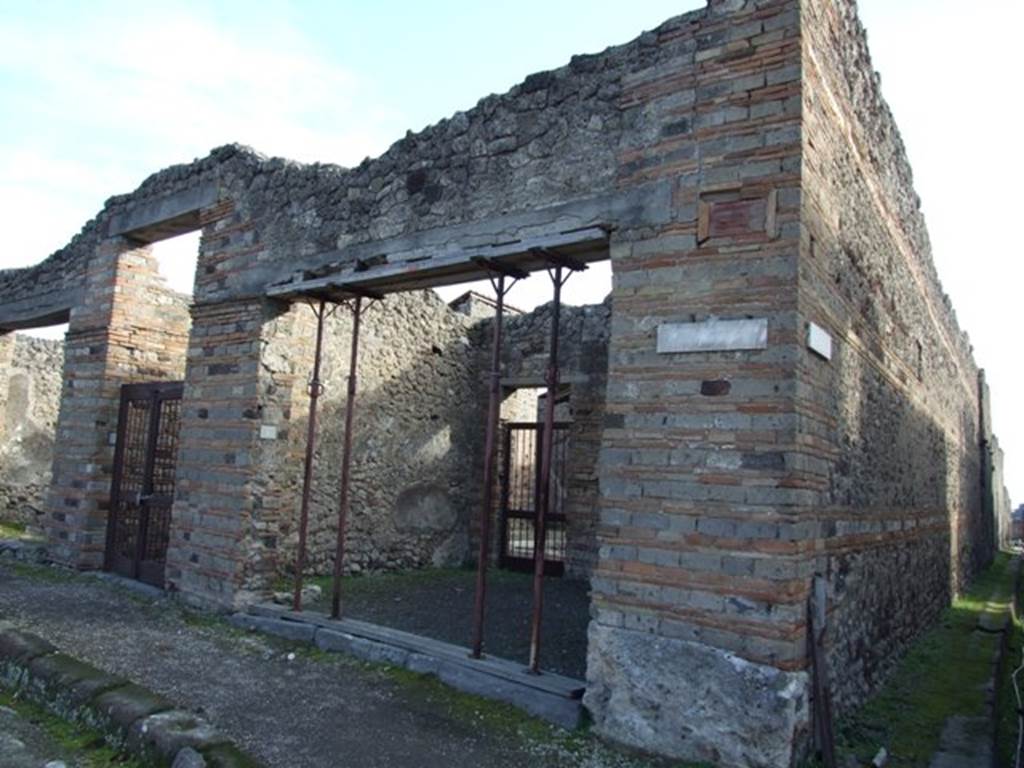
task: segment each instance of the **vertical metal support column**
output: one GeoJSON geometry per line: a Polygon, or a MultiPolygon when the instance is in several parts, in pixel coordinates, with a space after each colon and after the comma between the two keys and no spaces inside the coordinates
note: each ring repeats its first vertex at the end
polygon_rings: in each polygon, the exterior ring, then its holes
{"type": "Polygon", "coordinates": [[[481,507],[477,572],[472,645],[472,658],[480,658],[482,652],[486,594],[486,577],[489,555],[490,524],[492,515],[494,466],[496,435],[498,426],[500,399],[500,357],[502,338],[505,289],[505,275],[499,275],[496,280],[491,280],[498,298],[495,313],[485,444],[483,480],[483,498],[481,507]]]}
{"type": "Polygon", "coordinates": [[[546,515],[550,501],[550,477],[552,462],[555,407],[559,382],[559,336],[561,289],[564,283],[562,276],[562,266],[558,265],[549,271],[554,287],[550,348],[547,372],[547,391],[541,453],[541,470],[537,511],[535,520],[533,593],[534,597],[531,628],[529,670],[538,675],[543,605],[543,589],[545,558],[546,515]]]}
{"type": "Polygon", "coordinates": [[[302,495],[299,528],[299,537],[295,568],[295,577],[293,597],[293,610],[300,613],[302,609],[302,591],[308,531],[308,520],[316,436],[318,400],[322,390],[320,378],[322,355],[322,346],[326,307],[324,300],[320,300],[318,308],[314,310],[317,316],[317,327],[313,368],[309,386],[309,410],[302,495]]]}
{"type": "Polygon", "coordinates": [[[345,542],[346,526],[349,503],[349,493],[355,398],[357,389],[358,342],[363,305],[361,295],[354,298],[353,311],[353,327],[351,345],[350,370],[348,381],[340,488],[339,496],[337,538],[333,576],[332,601],[332,618],[337,619],[341,617],[341,581],[345,542]]]}

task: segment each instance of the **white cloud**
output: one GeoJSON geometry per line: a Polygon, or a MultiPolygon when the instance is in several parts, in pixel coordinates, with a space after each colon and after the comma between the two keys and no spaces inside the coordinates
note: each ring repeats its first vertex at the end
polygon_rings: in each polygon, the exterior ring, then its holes
{"type": "Polygon", "coordinates": [[[100,208],[108,195],[132,191],[147,174],[169,164],[187,162],[218,145],[233,142],[247,143],[262,152],[302,160],[353,164],[386,148],[390,132],[379,129],[387,113],[352,109],[362,82],[318,53],[295,28],[279,24],[272,34],[248,37],[196,12],[154,7],[143,13],[92,15],[81,29],[59,24],[42,29],[37,22],[10,20],[0,27],[0,81],[3,85],[4,112],[20,116],[0,127],[0,198],[4,200],[5,242],[0,255],[0,268],[35,263],[66,243],[100,208]]]}

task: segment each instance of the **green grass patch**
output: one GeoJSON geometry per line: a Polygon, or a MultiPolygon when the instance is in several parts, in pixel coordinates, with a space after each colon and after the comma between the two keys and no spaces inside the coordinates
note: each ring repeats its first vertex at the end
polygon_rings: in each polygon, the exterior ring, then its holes
{"type": "Polygon", "coordinates": [[[15,561],[3,562],[3,567],[12,572],[15,576],[29,580],[45,583],[66,583],[71,581],[76,577],[75,573],[62,568],[45,565],[30,564],[15,561]]]}
{"type": "Polygon", "coordinates": [[[39,538],[28,532],[24,524],[11,521],[0,521],[0,539],[32,540],[39,538]]]}
{"type": "MultiPolygon", "coordinates": [[[[375,597],[388,595],[408,585],[437,583],[474,584],[476,571],[474,567],[452,567],[448,568],[428,568],[344,576],[342,583],[343,595],[375,597]]],[[[489,583],[519,583],[533,577],[529,574],[519,573],[503,569],[490,568],[487,576],[489,583]]],[[[304,580],[304,586],[315,585],[321,588],[325,600],[329,598],[333,587],[333,578],[329,575],[307,576],[304,580]]],[[[294,587],[293,576],[280,576],[274,583],[274,591],[291,593],[294,587]]]]}
{"type": "Polygon", "coordinates": [[[4,687],[0,687],[0,705],[12,709],[23,719],[40,729],[51,739],[74,756],[77,765],[87,768],[144,768],[144,764],[131,757],[109,746],[100,732],[79,724],[70,722],[51,713],[37,704],[19,698],[4,687]]]}
{"type": "MultiPolygon", "coordinates": [[[[1022,662],[1022,649],[1024,649],[1024,618],[1020,613],[1020,608],[1024,603],[1024,578],[1018,586],[1006,651],[999,677],[997,739],[997,765],[1012,766],[1015,762],[1018,734],[1018,705],[1014,690],[1012,679],[1013,672],[1022,662]]],[[[1024,672],[1017,678],[1024,697],[1024,672]]]]}
{"type": "Polygon", "coordinates": [[[945,721],[952,716],[982,717],[985,713],[985,683],[989,680],[992,655],[1000,640],[998,635],[975,632],[979,617],[988,609],[1006,610],[1010,605],[1013,589],[1012,558],[1003,552],[988,570],[978,576],[969,591],[944,612],[939,624],[915,642],[881,691],[856,712],[837,723],[837,748],[841,763],[851,755],[862,765],[868,764],[882,745],[890,754],[889,766],[900,768],[927,766],[938,746],[945,721]]]}

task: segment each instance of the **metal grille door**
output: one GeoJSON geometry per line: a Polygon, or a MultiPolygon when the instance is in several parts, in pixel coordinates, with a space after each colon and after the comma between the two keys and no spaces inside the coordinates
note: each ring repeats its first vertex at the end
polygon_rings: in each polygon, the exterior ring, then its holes
{"type": "MultiPolygon", "coordinates": [[[[536,521],[540,475],[543,424],[535,423],[511,423],[505,426],[501,502],[501,567],[532,572],[535,552],[536,521]]],[[[550,506],[545,519],[545,574],[562,576],[567,549],[565,508],[567,495],[566,471],[568,447],[568,424],[557,423],[554,432],[551,477],[550,506]]]]}
{"type": "Polygon", "coordinates": [[[183,382],[158,382],[122,386],[107,537],[106,569],[160,587],[164,585],[164,573],[169,534],[171,508],[174,496],[175,469],[183,382]]]}

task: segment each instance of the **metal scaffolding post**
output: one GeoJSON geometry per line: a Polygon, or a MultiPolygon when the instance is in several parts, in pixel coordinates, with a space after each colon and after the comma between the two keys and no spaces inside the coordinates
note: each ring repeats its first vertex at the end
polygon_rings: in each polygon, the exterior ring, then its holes
{"type": "Polygon", "coordinates": [[[555,408],[559,384],[559,348],[561,301],[561,289],[573,271],[586,269],[585,265],[580,264],[571,259],[548,252],[543,253],[554,266],[548,272],[554,286],[549,361],[546,377],[547,388],[541,450],[541,466],[539,482],[537,510],[534,533],[534,547],[533,608],[531,626],[529,670],[535,674],[540,673],[539,663],[543,602],[546,537],[546,516],[550,503],[550,496],[555,408]],[[570,269],[569,274],[563,277],[564,268],[570,269]]]}
{"type": "Polygon", "coordinates": [[[320,379],[324,324],[327,314],[325,301],[321,299],[314,311],[317,317],[317,326],[313,369],[309,384],[309,411],[299,528],[299,537],[295,568],[295,576],[293,598],[293,610],[299,613],[302,609],[302,596],[303,576],[305,565],[308,528],[308,520],[316,436],[318,400],[323,389],[320,379]]]}
{"type": "Polygon", "coordinates": [[[497,297],[495,314],[484,454],[483,489],[480,519],[479,543],[473,623],[472,658],[480,658],[482,654],[486,596],[486,578],[489,556],[489,545],[493,498],[495,449],[501,397],[500,384],[501,371],[500,366],[505,296],[518,279],[529,275],[525,272],[480,259],[481,264],[499,275],[490,279],[497,297]],[[512,277],[512,282],[506,287],[506,277],[512,277]]]}
{"type": "MultiPolygon", "coordinates": [[[[348,379],[340,486],[339,493],[337,537],[333,573],[331,612],[332,618],[337,619],[341,617],[341,583],[345,545],[346,527],[349,508],[349,494],[355,401],[357,389],[358,345],[361,319],[366,307],[363,303],[364,295],[356,295],[352,303],[353,324],[349,375],[348,379]]],[[[365,292],[365,297],[377,299],[382,297],[365,292]]],[[[355,293],[353,289],[346,287],[348,291],[355,293]]]]}

